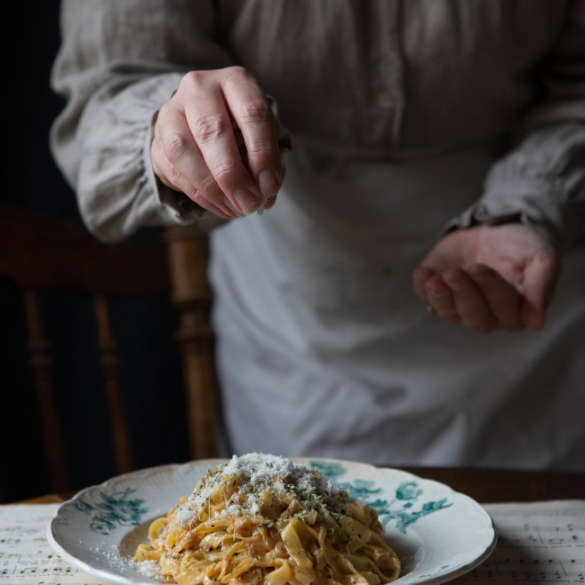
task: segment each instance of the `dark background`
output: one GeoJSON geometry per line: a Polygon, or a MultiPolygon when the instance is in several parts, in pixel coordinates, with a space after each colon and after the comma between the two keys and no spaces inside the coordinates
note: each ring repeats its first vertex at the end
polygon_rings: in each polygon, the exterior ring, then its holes
{"type": "MultiPolygon", "coordinates": [[[[64,100],[52,93],[49,84],[51,67],[59,46],[59,1],[45,0],[41,2],[3,2],[0,6],[1,111],[3,144],[0,168],[0,205],[25,208],[46,215],[67,218],[81,226],[74,193],[66,183],[52,159],[48,144],[49,126],[64,106],[64,100]]],[[[124,402],[129,423],[136,468],[188,460],[188,447],[180,356],[172,338],[177,316],[165,300],[117,299],[110,304],[114,329],[120,348],[124,402]]],[[[102,482],[115,474],[104,392],[95,352],[96,337],[91,299],[71,294],[42,293],[40,301],[46,335],[53,343],[55,388],[68,458],[71,490],[102,482]]],[[[5,502],[49,493],[39,427],[39,417],[32,377],[27,365],[24,306],[20,290],[0,276],[0,492],[5,502]]],[[[134,237],[140,241],[159,238],[159,230],[143,230],[134,237]]]]}

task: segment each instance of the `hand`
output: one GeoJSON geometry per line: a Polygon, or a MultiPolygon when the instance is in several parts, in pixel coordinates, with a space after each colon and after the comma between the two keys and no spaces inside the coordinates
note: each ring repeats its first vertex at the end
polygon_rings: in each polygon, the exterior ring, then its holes
{"type": "Polygon", "coordinates": [[[517,331],[527,327],[538,330],[545,325],[546,310],[552,298],[560,270],[560,263],[557,255],[547,240],[533,229],[520,224],[506,224],[499,226],[477,226],[452,232],[439,241],[423,261],[413,275],[415,291],[430,310],[449,323],[463,325],[479,333],[488,333],[496,330],[517,331]]]}
{"type": "Polygon", "coordinates": [[[193,71],[184,76],[176,93],[160,110],[155,128],[155,134],[151,149],[151,158],[154,171],[165,185],[182,192],[205,209],[225,219],[231,219],[252,213],[257,210],[265,199],[265,208],[271,207],[282,182],[281,158],[277,138],[276,120],[265,95],[254,78],[241,66],[211,71],[193,71]]]}

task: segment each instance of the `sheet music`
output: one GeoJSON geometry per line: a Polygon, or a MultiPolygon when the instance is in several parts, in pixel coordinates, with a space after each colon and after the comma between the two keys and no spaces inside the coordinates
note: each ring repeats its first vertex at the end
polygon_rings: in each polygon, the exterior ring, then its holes
{"type": "Polygon", "coordinates": [[[474,570],[453,582],[467,585],[489,583],[501,585],[527,583],[555,583],[570,584],[585,583],[585,501],[557,501],[553,502],[526,504],[493,504],[484,506],[493,518],[499,538],[497,546],[490,558],[474,570]]]}
{"type": "MultiPolygon", "coordinates": [[[[499,536],[498,544],[491,557],[471,572],[453,581],[462,585],[489,584],[505,585],[527,583],[555,583],[570,584],[585,583],[585,500],[579,501],[563,501],[527,504],[494,504],[485,506],[494,520],[499,536]]],[[[0,506],[0,585],[109,585],[109,583],[90,576],[62,561],[52,550],[45,537],[46,526],[59,505],[37,505],[0,506]]]]}
{"type": "Polygon", "coordinates": [[[0,506],[0,585],[109,585],[108,582],[92,577],[63,561],[53,551],[46,539],[46,526],[58,508],[58,503],[48,505],[26,505],[0,506]]]}

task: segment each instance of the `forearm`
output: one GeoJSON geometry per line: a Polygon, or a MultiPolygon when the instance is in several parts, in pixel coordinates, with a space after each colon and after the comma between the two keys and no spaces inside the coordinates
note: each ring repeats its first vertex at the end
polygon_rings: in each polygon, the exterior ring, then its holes
{"type": "Polygon", "coordinates": [[[68,99],[68,105],[52,128],[51,143],[54,156],[68,180],[77,190],[81,212],[89,228],[101,238],[110,241],[123,238],[142,225],[197,222],[203,211],[182,195],[161,185],[154,176],[150,162],[150,149],[153,115],[171,96],[185,72],[195,67],[204,68],[224,67],[233,64],[229,55],[211,40],[214,14],[210,2],[198,2],[195,8],[187,1],[174,2],[126,0],[122,3],[113,0],[96,3],[86,0],[64,1],[62,13],[63,43],[53,71],[53,88],[68,99]]]}

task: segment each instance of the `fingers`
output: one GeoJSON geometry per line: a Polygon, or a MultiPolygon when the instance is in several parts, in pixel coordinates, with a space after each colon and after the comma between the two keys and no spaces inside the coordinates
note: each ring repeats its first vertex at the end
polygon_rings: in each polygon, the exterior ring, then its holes
{"type": "Polygon", "coordinates": [[[487,333],[492,331],[496,328],[497,324],[496,320],[492,314],[479,288],[465,271],[459,268],[453,268],[446,271],[442,276],[445,283],[449,288],[453,297],[454,305],[463,325],[479,333],[487,333]]]}
{"type": "Polygon", "coordinates": [[[425,287],[426,283],[431,277],[435,275],[435,272],[429,268],[421,267],[414,271],[413,276],[413,283],[416,295],[421,299],[424,304],[429,304],[427,292],[425,287]]]}
{"type": "Polygon", "coordinates": [[[558,257],[548,241],[538,231],[520,224],[509,224],[500,226],[478,226],[454,232],[440,240],[421,262],[424,267],[414,272],[414,282],[416,293],[434,312],[447,321],[453,307],[460,319],[461,324],[475,331],[484,332],[498,330],[517,331],[527,326],[536,329],[543,328],[545,321],[545,312],[552,298],[560,269],[558,257]]]}
{"type": "Polygon", "coordinates": [[[435,313],[450,324],[460,324],[478,333],[486,333],[496,330],[516,331],[523,329],[525,325],[522,316],[520,294],[494,270],[484,265],[475,264],[466,271],[459,268],[449,269],[441,275],[434,274],[425,280],[425,302],[433,308],[435,313]]]}
{"type": "Polygon", "coordinates": [[[532,329],[538,330],[544,327],[546,319],[546,310],[552,299],[557,279],[560,272],[560,264],[556,253],[552,250],[536,255],[526,267],[522,286],[524,301],[522,307],[522,317],[525,324],[532,329]]]}
{"type": "Polygon", "coordinates": [[[434,274],[430,269],[418,269],[415,273],[414,281],[417,294],[426,304],[431,306],[439,317],[452,324],[460,324],[479,333],[487,333],[495,330],[518,331],[527,326],[533,329],[541,329],[545,323],[546,309],[552,298],[560,267],[555,254],[538,255],[525,270],[522,295],[493,269],[481,264],[475,264],[466,271],[458,268],[449,269],[441,275],[434,274]]]}
{"type": "Polygon", "coordinates": [[[425,285],[428,300],[427,304],[431,306],[439,317],[452,324],[461,324],[462,320],[458,313],[454,297],[449,286],[444,281],[440,275],[435,275],[428,279],[425,285]]]}
{"type": "Polygon", "coordinates": [[[230,201],[232,205],[246,215],[255,211],[260,207],[262,196],[241,158],[232,126],[231,118],[226,106],[221,88],[216,78],[210,78],[202,71],[188,73],[181,83],[186,85],[188,98],[184,100],[183,105],[187,123],[196,144],[200,151],[209,172],[197,187],[207,198],[215,203],[216,184],[230,201]]]}
{"type": "Polygon", "coordinates": [[[223,217],[232,218],[249,214],[260,209],[268,209],[273,205],[282,181],[282,173],[276,121],[266,97],[254,79],[241,66],[214,71],[196,71],[185,74],[176,93],[161,109],[158,116],[151,153],[154,171],[165,184],[182,191],[205,208],[223,217]]]}
{"type": "Polygon", "coordinates": [[[457,313],[450,289],[444,282],[441,276],[436,274],[432,269],[425,267],[419,267],[413,274],[413,282],[416,294],[428,308],[432,308],[435,314],[449,323],[454,324],[460,324],[461,320],[457,313]]]}
{"type": "Polygon", "coordinates": [[[235,67],[222,86],[227,104],[234,119],[243,136],[245,142],[249,168],[264,197],[273,197],[278,191],[281,184],[282,175],[280,151],[278,146],[276,120],[265,95],[255,80],[242,69],[235,67]]]}
{"type": "Polygon", "coordinates": [[[185,119],[179,109],[171,108],[162,108],[159,116],[161,123],[157,125],[155,138],[151,147],[151,156],[154,170],[164,183],[173,188],[184,193],[193,200],[204,208],[225,219],[232,219],[241,215],[240,211],[236,210],[229,199],[225,196],[217,184],[213,180],[200,152],[192,137],[185,119]],[[199,187],[207,182],[207,187],[204,191],[199,187]]]}
{"type": "Polygon", "coordinates": [[[525,327],[521,312],[521,297],[516,288],[501,277],[498,272],[485,265],[479,264],[475,264],[466,271],[480,291],[482,296],[486,303],[488,308],[496,322],[496,328],[508,331],[518,331],[525,327]]]}

